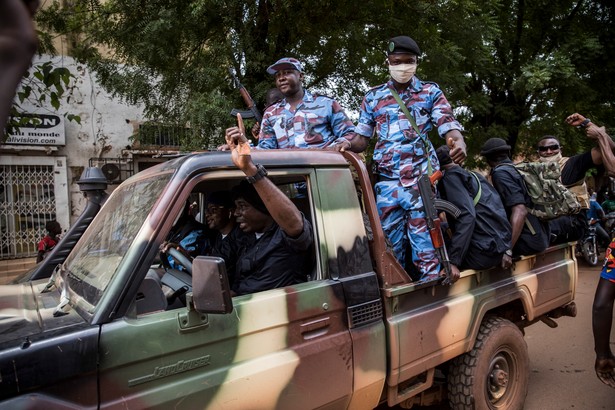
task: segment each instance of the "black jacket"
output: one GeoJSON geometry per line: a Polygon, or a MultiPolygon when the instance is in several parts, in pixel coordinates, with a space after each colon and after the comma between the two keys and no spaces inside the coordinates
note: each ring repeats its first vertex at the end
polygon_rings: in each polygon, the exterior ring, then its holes
{"type": "Polygon", "coordinates": [[[511,227],[501,200],[497,192],[482,175],[468,171],[458,165],[444,170],[444,175],[438,185],[438,189],[442,198],[447,200],[457,206],[462,211],[456,220],[449,217],[449,225],[453,232],[448,251],[451,262],[457,266],[464,268],[481,269],[493,266],[493,261],[499,261],[506,250],[511,249],[511,227]],[[477,204],[473,202],[479,191],[480,180],[480,193],[477,204]]]}

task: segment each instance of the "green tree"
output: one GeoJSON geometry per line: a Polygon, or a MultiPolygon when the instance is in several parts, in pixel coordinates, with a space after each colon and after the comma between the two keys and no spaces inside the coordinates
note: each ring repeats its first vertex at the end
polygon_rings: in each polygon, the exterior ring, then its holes
{"type": "MultiPolygon", "coordinates": [[[[26,110],[21,106],[26,103],[28,107],[42,108],[50,105],[55,111],[60,111],[62,99],[71,95],[74,84],[74,75],[65,67],[55,65],[49,61],[44,61],[33,64],[24,75],[17,91],[16,97],[10,110],[10,116],[5,130],[0,136],[0,141],[5,141],[7,136],[17,131],[24,126],[37,126],[40,120],[27,114],[23,115],[26,110]]],[[[52,43],[52,35],[48,32],[37,30],[38,43],[38,54],[50,53],[56,53],[52,43]]],[[[64,116],[70,121],[80,122],[80,116],[64,111],[64,116]]]]}
{"type": "Polygon", "coordinates": [[[506,138],[518,153],[533,153],[535,142],[545,134],[555,135],[562,140],[568,154],[580,152],[591,145],[582,134],[566,125],[563,121],[567,115],[579,111],[603,123],[613,126],[613,94],[609,92],[613,81],[613,63],[609,60],[613,50],[613,5],[603,2],[557,0],[559,1],[504,1],[484,14],[495,21],[496,35],[488,39],[485,47],[477,51],[464,47],[463,55],[472,57],[462,59],[459,69],[469,74],[470,79],[465,87],[456,89],[452,94],[453,104],[469,107],[467,126],[472,152],[477,152],[486,138],[493,136],[506,138]],[[466,95],[460,95],[461,89],[466,95]]]}
{"type": "Polygon", "coordinates": [[[234,123],[229,114],[231,107],[244,107],[228,76],[227,69],[232,66],[256,100],[262,102],[267,89],[273,86],[272,78],[264,72],[267,66],[282,56],[294,56],[305,62],[308,88],[336,95],[348,110],[357,111],[366,89],[387,80],[387,70],[384,64],[386,41],[392,36],[406,34],[415,38],[423,51],[418,73],[421,79],[439,83],[465,126],[471,164],[485,139],[494,135],[507,139],[518,152],[532,152],[532,143],[545,133],[557,135],[564,141],[570,153],[589,147],[581,134],[562,123],[566,115],[579,110],[610,126],[613,116],[611,88],[614,64],[611,60],[613,41],[613,6],[605,1],[458,0],[453,2],[433,0],[330,1],[260,0],[248,2],[233,0],[72,0],[66,8],[59,3],[43,12],[40,21],[48,30],[73,35],[73,54],[96,71],[104,87],[129,102],[144,103],[148,117],[161,121],[175,120],[181,124],[189,124],[198,134],[185,143],[191,148],[222,141],[222,129],[234,123]]]}

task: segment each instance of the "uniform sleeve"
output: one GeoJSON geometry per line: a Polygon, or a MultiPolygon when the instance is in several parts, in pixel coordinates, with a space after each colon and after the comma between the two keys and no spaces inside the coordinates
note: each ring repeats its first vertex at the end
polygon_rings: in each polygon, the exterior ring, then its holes
{"type": "Polygon", "coordinates": [[[431,92],[431,96],[433,103],[433,107],[431,113],[431,117],[432,123],[436,125],[439,135],[442,137],[451,130],[456,130],[463,131],[462,125],[458,122],[454,116],[452,108],[444,94],[437,85],[433,84],[431,92]]]}
{"type": "Polygon", "coordinates": [[[375,123],[374,112],[372,107],[370,103],[370,92],[364,98],[361,105],[359,118],[357,126],[355,130],[357,134],[370,138],[374,135],[374,127],[375,123]]]}
{"type": "Polygon", "coordinates": [[[277,149],[278,147],[277,141],[272,121],[272,112],[270,107],[264,112],[263,118],[261,122],[261,126],[259,136],[258,149],[277,149]]]}
{"type": "Polygon", "coordinates": [[[475,225],[476,217],[475,207],[466,187],[467,181],[462,173],[448,171],[442,181],[446,200],[454,204],[460,211],[460,215],[452,224],[454,228],[451,244],[448,249],[450,262],[459,267],[464,259],[470,244],[475,225]]]}
{"type": "Polygon", "coordinates": [[[354,125],[341,106],[337,101],[333,100],[332,102],[331,115],[331,128],[336,138],[340,138],[349,133],[354,132],[355,128],[354,125]]]}

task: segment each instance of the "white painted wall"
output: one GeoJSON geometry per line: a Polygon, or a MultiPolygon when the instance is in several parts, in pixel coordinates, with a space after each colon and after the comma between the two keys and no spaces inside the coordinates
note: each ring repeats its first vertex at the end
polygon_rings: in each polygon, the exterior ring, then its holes
{"type": "Polygon", "coordinates": [[[76,183],[80,176],[82,168],[87,166],[90,158],[119,158],[122,154],[122,150],[132,143],[129,138],[133,135],[136,124],[144,120],[142,107],[129,105],[111,97],[96,81],[96,75],[84,65],[76,63],[71,57],[45,55],[35,58],[34,64],[51,60],[54,65],[68,68],[75,77],[73,90],[62,99],[59,113],[49,104],[40,108],[25,102],[20,105],[25,112],[47,113],[56,115],[73,114],[81,117],[81,124],[65,120],[66,145],[55,150],[38,147],[16,146],[8,150],[3,150],[2,155],[28,155],[65,156],[67,160],[67,173],[71,223],[79,216],[85,205],[85,200],[76,183]]]}

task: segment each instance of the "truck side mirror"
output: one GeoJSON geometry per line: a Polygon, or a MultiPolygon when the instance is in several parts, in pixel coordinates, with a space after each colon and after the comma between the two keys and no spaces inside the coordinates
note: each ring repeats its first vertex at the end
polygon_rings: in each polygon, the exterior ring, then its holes
{"type": "Polygon", "coordinates": [[[224,260],[218,257],[198,256],[193,260],[192,267],[192,297],[195,310],[200,313],[230,313],[233,309],[232,300],[229,283],[224,260]]]}

